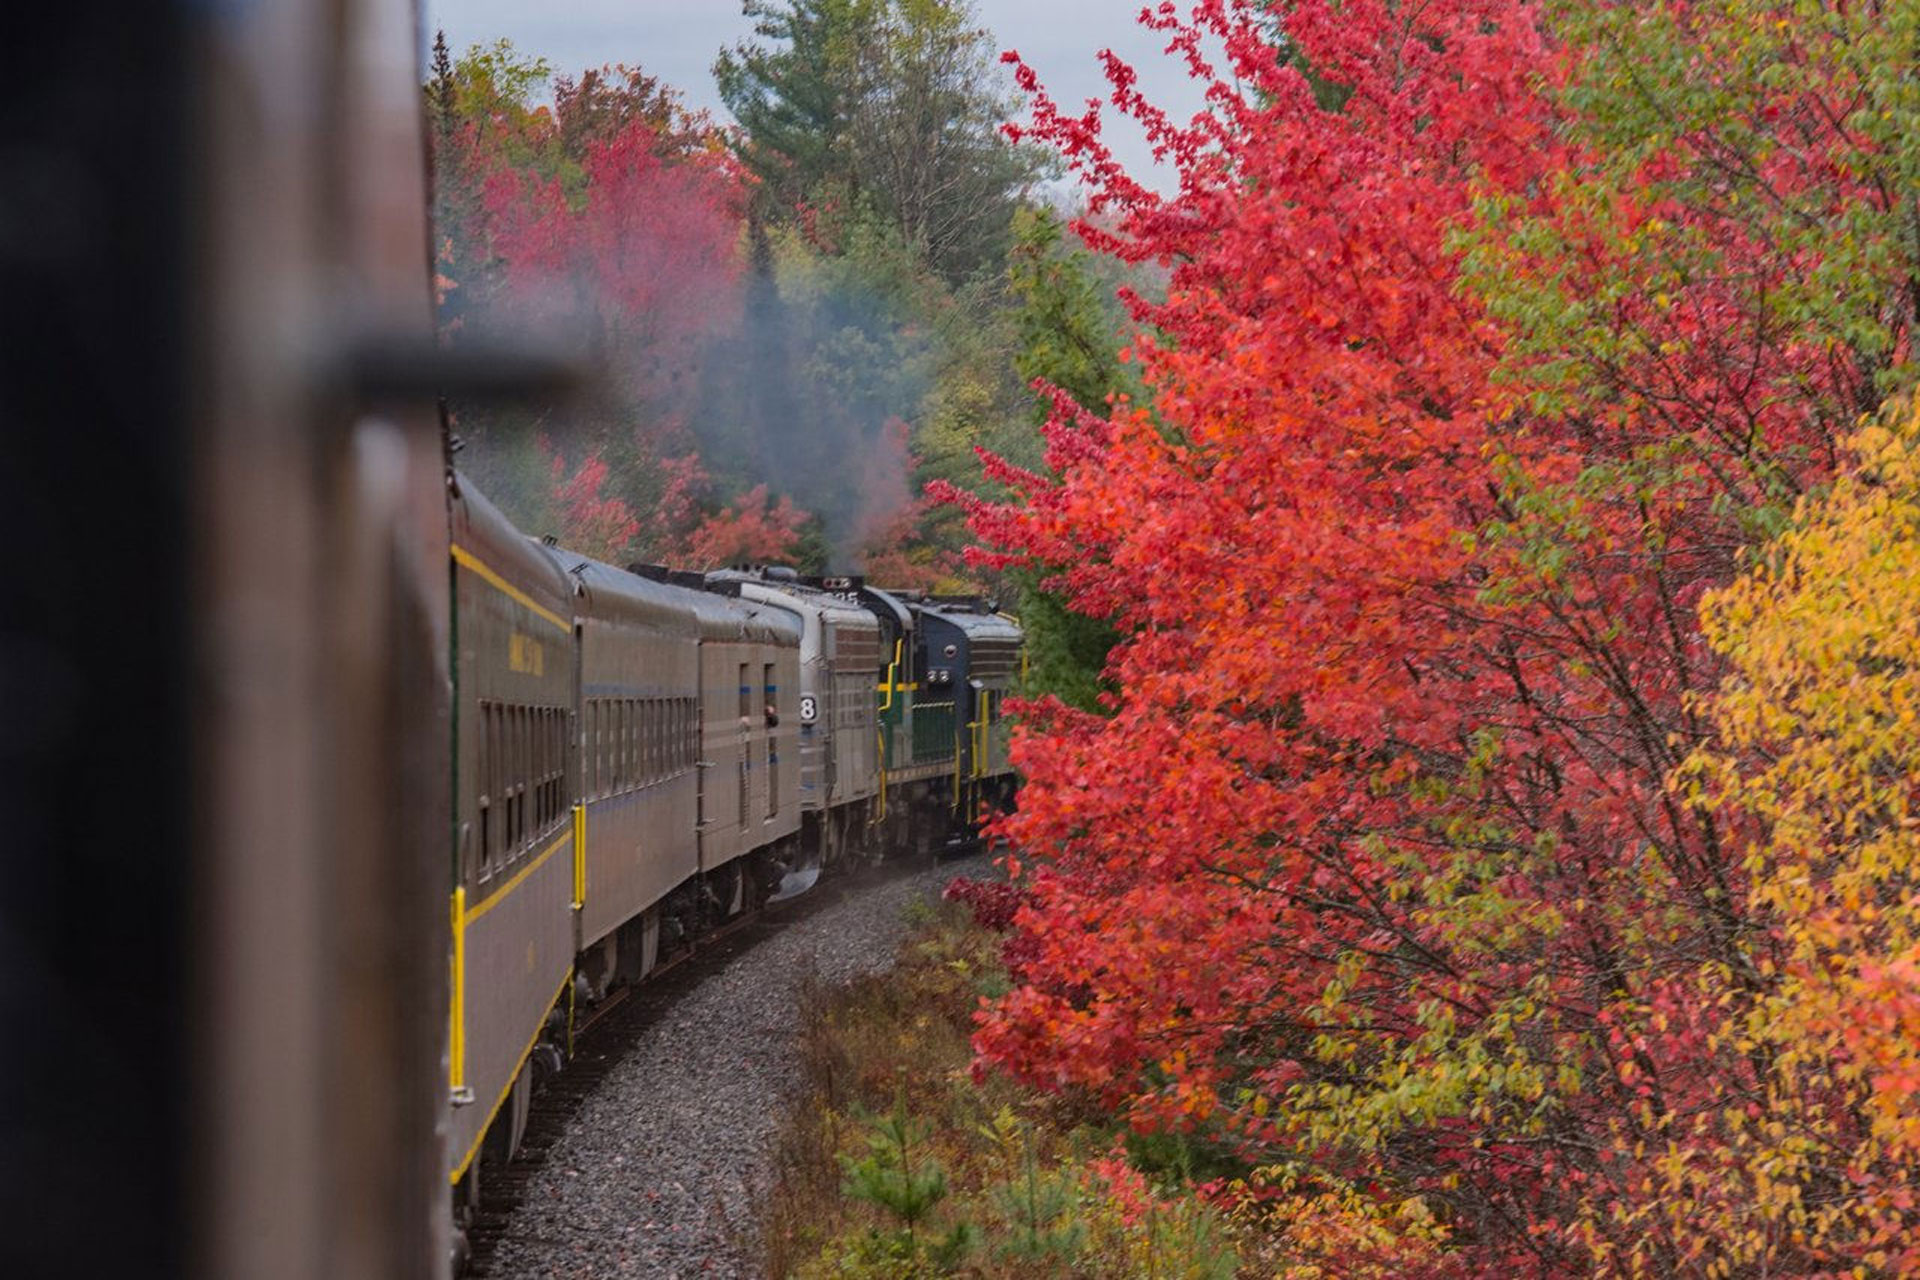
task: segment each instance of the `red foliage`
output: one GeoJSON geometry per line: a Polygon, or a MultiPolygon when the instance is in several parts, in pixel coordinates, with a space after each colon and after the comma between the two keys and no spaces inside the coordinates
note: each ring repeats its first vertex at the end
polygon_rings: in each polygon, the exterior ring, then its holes
{"type": "Polygon", "coordinates": [[[606,140],[586,143],[584,196],[577,208],[570,204],[559,181],[502,163],[487,178],[484,195],[492,250],[504,263],[505,293],[517,322],[544,330],[573,328],[603,351],[622,396],[638,412],[640,436],[669,447],[683,439],[700,357],[710,338],[737,325],[740,313],[738,180],[722,154],[662,155],[663,141],[645,121],[633,121],[606,140]]]}
{"type": "MultiPolygon", "coordinates": [[[[1712,1149],[1725,1101],[1761,1092],[1753,1058],[1731,1049],[1722,1008],[1753,993],[1768,943],[1743,918],[1737,834],[1670,796],[1664,781],[1703,729],[1689,699],[1717,674],[1693,614],[1700,593],[1734,572],[1743,511],[1767,476],[1799,483],[1823,466],[1829,380],[1807,383],[1831,350],[1747,311],[1751,298],[1712,279],[1659,315],[1692,364],[1653,339],[1613,366],[1615,399],[1586,414],[1531,409],[1530,360],[1509,358],[1511,334],[1464,284],[1453,237],[1484,197],[1553,218],[1555,177],[1573,164],[1549,91],[1569,73],[1522,2],[1306,0],[1284,7],[1214,0],[1185,22],[1166,4],[1143,15],[1208,84],[1209,114],[1179,125],[1139,99],[1130,68],[1110,63],[1115,100],[1180,167],[1179,192],[1162,199],[1122,174],[1098,136],[1097,111],[1066,115],[1018,68],[1036,103],[1029,134],[1052,143],[1095,182],[1092,243],[1172,270],[1165,303],[1131,302],[1153,328],[1134,343],[1153,401],[1100,418],[1066,403],[1047,429],[1049,478],[985,460],[1020,499],[1002,507],[959,496],[992,564],[1068,565],[1058,582],[1081,611],[1114,619],[1128,634],[1109,665],[1120,692],[1110,719],[1030,705],[1014,755],[1029,784],[1006,831],[1025,851],[1017,985],[985,1014],[975,1045],[986,1059],[1035,1084],[1093,1089],[1143,1125],[1206,1127],[1254,1160],[1310,1161],[1340,1182],[1449,1204],[1463,1230],[1451,1261],[1485,1275],[1676,1269],[1718,1246],[1641,1212],[1682,1116],[1698,1149],[1712,1149]],[[1661,418],[1666,397],[1713,411],[1661,418]]],[[[1777,279],[1796,268],[1706,210],[1667,206],[1756,262],[1742,281],[1777,279]]],[[[1594,278],[1633,271],[1628,243],[1586,245],[1594,278]]],[[[1632,335],[1654,323],[1631,297],[1610,320],[1632,335]]],[[[1619,217],[1655,216],[1622,195],[1619,217]]]]}
{"type": "Polygon", "coordinates": [[[588,455],[569,476],[564,458],[543,441],[543,446],[552,454],[550,465],[555,497],[561,517],[559,536],[565,546],[617,564],[640,530],[640,521],[626,502],[602,492],[609,468],[597,451],[588,455]]]}
{"type": "Polygon", "coordinates": [[[770,503],[767,485],[761,484],[734,500],[727,508],[706,518],[693,532],[685,544],[684,562],[700,568],[749,563],[780,563],[791,559],[797,548],[802,528],[810,517],[784,496],[770,503]]]}
{"type": "Polygon", "coordinates": [[[1013,885],[1003,882],[983,881],[967,877],[956,877],[948,883],[942,894],[944,900],[962,903],[968,908],[976,924],[997,932],[1004,932],[1011,928],[1017,912],[1027,899],[1027,895],[1013,885]]]}

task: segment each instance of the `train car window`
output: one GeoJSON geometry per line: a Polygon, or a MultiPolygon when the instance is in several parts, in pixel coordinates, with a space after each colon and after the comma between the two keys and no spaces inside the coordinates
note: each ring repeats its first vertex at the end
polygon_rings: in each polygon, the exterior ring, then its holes
{"type": "Polygon", "coordinates": [[[479,704],[479,721],[475,735],[478,743],[475,780],[478,797],[478,876],[483,877],[490,873],[497,836],[492,800],[497,793],[498,738],[496,709],[491,703],[483,702],[479,704]]]}
{"type": "Polygon", "coordinates": [[[653,725],[655,708],[654,699],[641,699],[639,704],[640,720],[640,741],[641,757],[640,780],[643,784],[652,782],[655,771],[653,725]]]}
{"type": "Polygon", "coordinates": [[[551,820],[557,822],[562,815],[563,799],[562,795],[566,756],[565,749],[564,713],[557,708],[548,710],[549,770],[548,786],[549,792],[548,808],[551,820]]]}
{"type": "Polygon", "coordinates": [[[544,782],[547,769],[546,712],[542,707],[530,710],[530,772],[532,831],[539,832],[546,828],[549,816],[546,808],[547,796],[544,782]]]}
{"type": "MultiPolygon", "coordinates": [[[[779,790],[778,757],[773,735],[769,734],[767,742],[767,816],[771,818],[777,816],[779,804],[779,790]]],[[[778,691],[774,664],[765,664],[763,668],[763,685],[765,701],[765,722],[770,729],[777,724],[778,691]]]]}
{"type": "Polygon", "coordinates": [[[555,817],[552,781],[555,762],[554,737],[553,733],[554,713],[551,708],[543,708],[537,714],[539,769],[537,804],[538,826],[543,831],[551,825],[555,817]]]}
{"type": "Polygon", "coordinates": [[[507,829],[510,806],[511,778],[510,762],[511,742],[507,709],[497,703],[492,710],[492,724],[491,735],[494,747],[492,768],[493,782],[492,792],[498,812],[495,822],[493,854],[496,863],[503,859],[509,848],[507,829]]]}
{"type": "Polygon", "coordinates": [[[743,722],[749,722],[753,713],[752,698],[752,691],[749,681],[749,664],[741,663],[738,668],[739,712],[743,722]]]}
{"type": "Polygon", "coordinates": [[[603,796],[611,793],[610,735],[610,713],[606,699],[596,699],[594,706],[594,719],[596,772],[595,793],[603,796]]]}
{"type": "Polygon", "coordinates": [[[657,780],[661,771],[661,761],[659,749],[662,702],[657,698],[651,698],[644,701],[645,739],[645,761],[646,777],[649,782],[657,780]]]}
{"type": "Polygon", "coordinates": [[[540,784],[545,772],[546,764],[543,734],[543,709],[529,706],[525,711],[527,767],[524,783],[527,794],[527,834],[530,842],[545,826],[542,789],[540,784]]]}
{"type": "Polygon", "coordinates": [[[516,708],[502,706],[499,711],[501,723],[501,754],[499,764],[500,790],[503,800],[502,856],[510,861],[517,845],[517,817],[518,741],[516,708]]]}
{"type": "Polygon", "coordinates": [[[529,759],[528,710],[523,706],[516,706],[511,710],[513,741],[512,761],[513,765],[512,777],[514,830],[512,843],[514,856],[518,856],[528,836],[528,810],[527,781],[530,771],[529,759]]]}
{"type": "Polygon", "coordinates": [[[623,711],[623,763],[621,773],[621,784],[623,789],[630,789],[636,785],[639,773],[639,719],[637,699],[623,699],[622,703],[623,711]]]}
{"type": "Polygon", "coordinates": [[[602,785],[603,794],[612,795],[620,789],[620,747],[619,736],[621,703],[616,699],[606,699],[603,705],[605,744],[604,751],[605,773],[602,785]]]}
{"type": "Polygon", "coordinates": [[[514,771],[515,735],[511,708],[503,707],[498,709],[500,754],[495,768],[499,779],[500,815],[500,853],[503,860],[510,858],[517,841],[515,828],[514,771]]]}
{"type": "Polygon", "coordinates": [[[680,731],[682,710],[681,699],[668,699],[664,704],[666,715],[665,731],[666,739],[666,755],[665,771],[670,775],[679,771],[681,767],[680,731]]]}
{"type": "Polygon", "coordinates": [[[656,781],[665,775],[665,738],[666,730],[665,717],[666,705],[665,700],[657,698],[650,700],[649,748],[650,756],[650,775],[656,781]]]}
{"type": "Polygon", "coordinates": [[[518,858],[530,836],[528,782],[531,771],[530,709],[524,706],[515,706],[512,711],[514,745],[512,782],[514,799],[513,808],[514,822],[513,855],[518,858]]]}
{"type": "Polygon", "coordinates": [[[658,765],[660,777],[668,777],[676,765],[673,758],[679,748],[674,747],[674,725],[680,722],[680,699],[660,699],[660,756],[658,765]]]}
{"type": "Polygon", "coordinates": [[[617,793],[625,788],[625,738],[626,704],[625,699],[610,699],[608,705],[609,719],[609,793],[617,793]]]}
{"type": "Polygon", "coordinates": [[[552,722],[551,732],[554,745],[552,788],[553,793],[552,806],[557,821],[566,815],[566,784],[568,759],[567,744],[568,713],[563,709],[556,709],[551,712],[552,722]]]}

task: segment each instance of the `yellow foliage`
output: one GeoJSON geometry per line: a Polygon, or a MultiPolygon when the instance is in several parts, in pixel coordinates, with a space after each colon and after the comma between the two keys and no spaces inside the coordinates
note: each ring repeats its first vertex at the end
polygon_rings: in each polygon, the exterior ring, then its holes
{"type": "Polygon", "coordinates": [[[1905,1274],[1920,1267],[1909,1188],[1920,1184],[1920,842],[1913,801],[1920,774],[1920,413],[1909,403],[1849,441],[1854,463],[1826,493],[1802,500],[1794,522],[1755,569],[1702,603],[1704,634],[1729,663],[1728,675],[1707,708],[1717,740],[1687,761],[1675,784],[1744,834],[1752,916],[1771,927],[1753,942],[1754,974],[1724,1024],[1723,1043],[1753,1065],[1762,1085],[1752,1110],[1727,1109],[1719,1136],[1663,1163],[1656,1210],[1674,1234],[1756,1261],[1809,1253],[1841,1271],[1874,1259],[1905,1274]]]}

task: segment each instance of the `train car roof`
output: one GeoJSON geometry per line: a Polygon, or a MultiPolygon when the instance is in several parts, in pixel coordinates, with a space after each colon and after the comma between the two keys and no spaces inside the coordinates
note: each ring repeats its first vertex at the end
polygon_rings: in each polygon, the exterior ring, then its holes
{"type": "Polygon", "coordinates": [[[730,569],[710,572],[706,579],[711,583],[737,584],[742,590],[742,599],[760,599],[783,606],[813,612],[837,627],[878,628],[879,624],[872,611],[859,601],[801,581],[767,577],[755,571],[730,569]]]}
{"type": "Polygon", "coordinates": [[[956,627],[966,634],[969,640],[1002,639],[1017,642],[1023,640],[1023,631],[1004,615],[976,606],[928,601],[916,604],[917,611],[956,627]]]}
{"type": "Polygon", "coordinates": [[[584,616],[616,618],[716,641],[750,640],[786,646],[799,645],[800,622],[777,609],[699,589],[641,576],[566,548],[548,547],[548,552],[576,584],[584,616]]]}
{"type": "Polygon", "coordinates": [[[573,588],[554,561],[537,544],[530,542],[470,480],[456,471],[454,493],[451,499],[453,514],[452,542],[457,559],[463,552],[483,564],[487,571],[545,598],[540,603],[558,613],[571,613],[573,588]]]}
{"type": "Polygon", "coordinates": [[[912,613],[905,604],[895,593],[866,585],[861,591],[861,599],[867,603],[870,611],[887,610],[892,616],[896,624],[902,631],[911,632],[914,628],[912,613]]]}
{"type": "MultiPolygon", "coordinates": [[[[698,594],[686,589],[643,579],[596,559],[560,546],[547,546],[547,552],[574,583],[577,611],[584,617],[609,619],[641,625],[670,634],[698,637],[707,634],[709,620],[690,597],[698,594]]],[[[730,638],[733,632],[722,629],[713,638],[730,638]]]]}

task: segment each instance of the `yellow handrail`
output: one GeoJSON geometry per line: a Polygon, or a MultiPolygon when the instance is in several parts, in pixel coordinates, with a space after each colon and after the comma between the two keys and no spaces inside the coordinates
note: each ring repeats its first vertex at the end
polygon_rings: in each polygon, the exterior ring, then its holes
{"type": "Polygon", "coordinates": [[[893,702],[895,686],[895,678],[902,656],[903,640],[897,639],[892,663],[888,666],[885,690],[886,699],[877,710],[884,712],[891,709],[893,702]]]}
{"type": "Polygon", "coordinates": [[[465,996],[465,887],[455,887],[451,903],[452,946],[449,1055],[450,1067],[450,1086],[457,1093],[465,1084],[464,1008],[465,996]]]}
{"type": "Polygon", "coordinates": [[[582,909],[586,901],[587,873],[585,846],[586,822],[586,808],[584,804],[576,804],[573,808],[574,865],[573,870],[573,907],[577,910],[582,909]]]}

